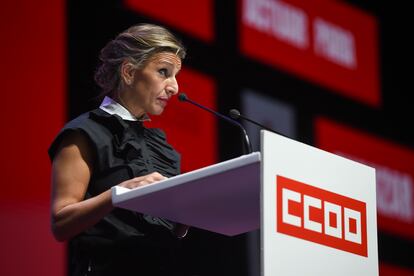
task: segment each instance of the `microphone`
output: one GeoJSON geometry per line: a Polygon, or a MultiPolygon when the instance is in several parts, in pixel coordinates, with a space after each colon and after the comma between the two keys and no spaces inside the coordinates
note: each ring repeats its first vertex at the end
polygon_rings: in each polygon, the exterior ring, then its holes
{"type": "Polygon", "coordinates": [[[178,96],[179,101],[186,102],[190,103],[202,109],[207,111],[228,122],[239,127],[243,134],[244,138],[244,151],[243,149],[244,154],[251,153],[252,153],[252,149],[249,138],[246,131],[242,125],[242,124],[228,117],[217,112],[198,103],[193,101],[194,100],[189,99],[185,93],[180,93],[178,96]]]}
{"type": "Polygon", "coordinates": [[[288,138],[287,136],[279,132],[265,126],[255,121],[240,114],[240,112],[236,109],[231,109],[229,112],[230,117],[236,120],[241,119],[245,120],[262,128],[269,131],[277,134],[288,138]]]}

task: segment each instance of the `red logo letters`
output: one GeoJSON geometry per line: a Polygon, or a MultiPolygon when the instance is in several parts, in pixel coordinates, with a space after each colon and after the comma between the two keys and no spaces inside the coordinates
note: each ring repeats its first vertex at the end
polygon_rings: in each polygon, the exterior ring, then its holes
{"type": "Polygon", "coordinates": [[[277,232],[292,236],[338,249],[367,257],[366,203],[347,197],[277,175],[277,232]]]}

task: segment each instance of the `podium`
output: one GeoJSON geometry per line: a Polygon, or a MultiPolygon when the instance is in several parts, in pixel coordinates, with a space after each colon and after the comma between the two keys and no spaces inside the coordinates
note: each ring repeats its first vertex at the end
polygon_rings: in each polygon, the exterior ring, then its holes
{"type": "Polygon", "coordinates": [[[167,219],[206,230],[230,236],[245,233],[259,228],[260,222],[260,153],[257,152],[170,178],[161,182],[131,190],[126,188],[116,186],[112,188],[112,199],[115,206],[167,219]]]}
{"type": "Polygon", "coordinates": [[[261,272],[263,276],[284,275],[378,275],[375,169],[342,157],[267,131],[261,131],[261,153],[256,152],[164,180],[160,182],[130,190],[116,186],[112,188],[112,199],[114,206],[156,216],[225,235],[231,236],[249,232],[260,228],[261,238],[261,272]]]}

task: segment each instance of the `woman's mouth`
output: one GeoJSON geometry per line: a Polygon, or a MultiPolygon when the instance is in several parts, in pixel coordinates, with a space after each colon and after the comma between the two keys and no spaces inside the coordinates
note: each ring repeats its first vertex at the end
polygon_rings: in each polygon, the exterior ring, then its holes
{"type": "Polygon", "coordinates": [[[157,99],[162,106],[163,107],[167,106],[168,102],[168,98],[159,97],[158,99],[157,97],[157,99]]]}

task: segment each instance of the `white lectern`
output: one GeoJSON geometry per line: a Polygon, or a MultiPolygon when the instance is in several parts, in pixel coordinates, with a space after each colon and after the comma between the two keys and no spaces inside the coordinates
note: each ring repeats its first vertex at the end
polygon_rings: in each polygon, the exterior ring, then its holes
{"type": "Polygon", "coordinates": [[[251,231],[260,228],[262,245],[261,269],[264,276],[283,275],[378,275],[375,169],[270,132],[262,131],[262,153],[253,153],[184,174],[150,185],[131,190],[119,187],[112,187],[112,199],[115,206],[160,217],[207,230],[231,236],[251,231]]]}
{"type": "Polygon", "coordinates": [[[214,232],[230,236],[245,233],[259,228],[260,222],[260,153],[254,153],[170,178],[161,182],[131,190],[126,188],[118,187],[112,187],[112,199],[115,206],[124,208],[160,217],[214,232]]]}

